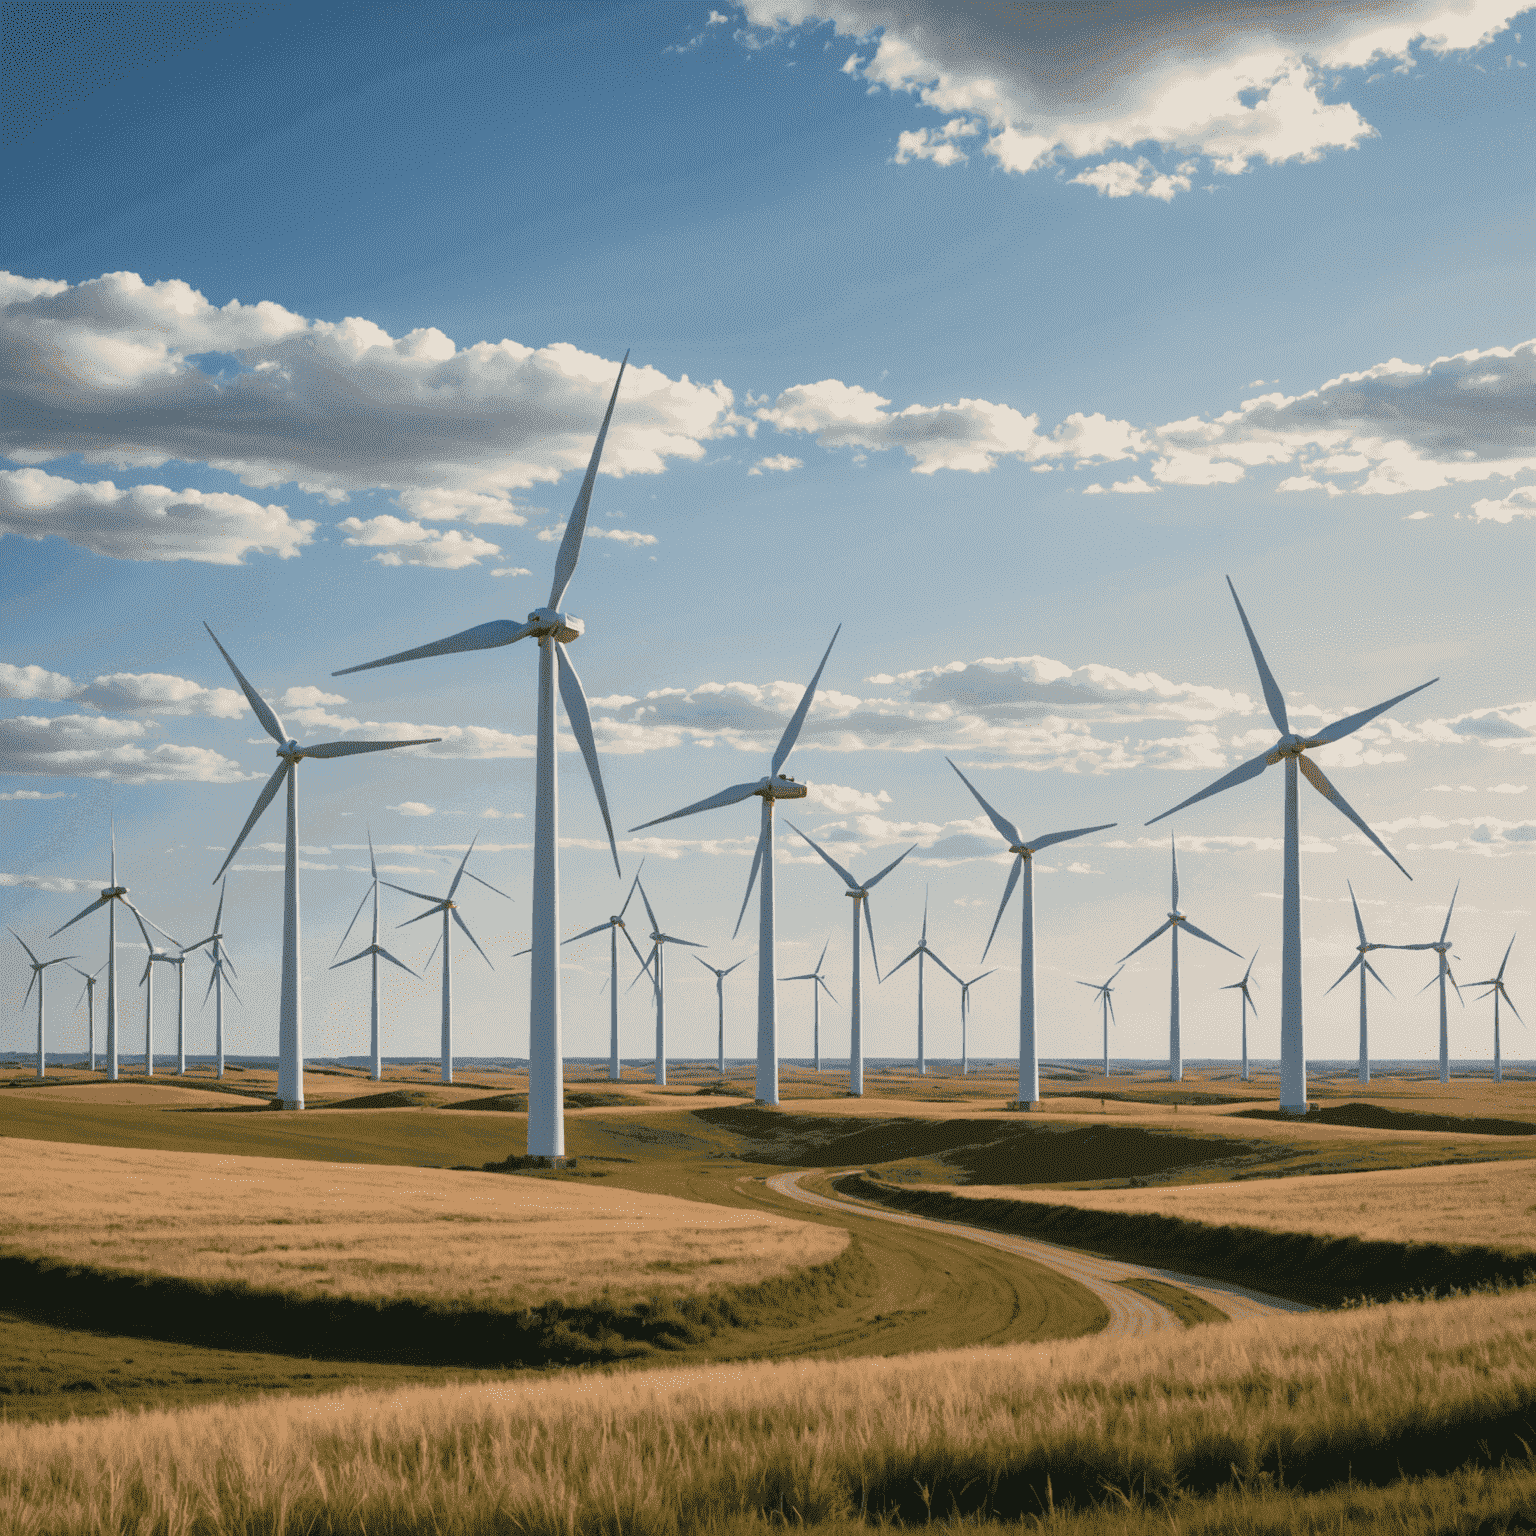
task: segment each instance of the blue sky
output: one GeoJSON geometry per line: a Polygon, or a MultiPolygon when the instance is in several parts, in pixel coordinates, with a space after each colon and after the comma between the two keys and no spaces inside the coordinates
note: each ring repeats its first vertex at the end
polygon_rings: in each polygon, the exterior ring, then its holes
{"type": "MultiPolygon", "coordinates": [[[[1441,682],[1319,760],[1416,877],[1411,885],[1315,795],[1302,803],[1309,1055],[1354,1051],[1353,994],[1319,995],[1353,954],[1348,878],[1378,939],[1432,938],[1458,878],[1458,976],[1489,975],[1526,913],[1536,831],[1530,605],[1536,476],[1531,424],[1530,14],[1494,0],[1267,8],[1257,19],[1172,3],[1051,32],[943,0],[832,0],[813,6],[21,5],[7,21],[8,214],[0,241],[0,639],[0,901],[30,943],[80,908],[104,876],[109,799],[134,899],[183,940],[206,929],[209,881],[272,763],[200,621],[205,618],[299,737],[445,734],[442,747],[304,767],[306,1048],[326,1056],[365,1048],[364,981],[322,970],[362,890],[367,826],[402,883],[430,889],[478,830],[475,869],[514,895],[465,907],[498,968],[456,960],[465,1052],[523,1054],[534,662],[519,649],[332,679],[334,669],[538,604],[618,358],[633,349],[569,606],[589,627],[572,652],[593,702],[614,818],[626,828],[757,772],[837,622],[844,626],[791,772],[816,786],[802,824],[862,875],[919,844],[874,904],[883,961],[911,948],[927,887],[934,944],[963,974],[975,971],[1006,872],[945,754],[1027,831],[1118,820],[1041,871],[1037,899],[1045,1054],[1092,1054],[1097,1014],[1075,980],[1103,978],[1166,911],[1168,829],[1179,835],[1185,910],[1259,964],[1258,1054],[1277,1048],[1280,788],[1267,777],[1146,830],[1143,825],[1272,737],[1224,575],[1231,574],[1298,720],[1328,720],[1439,675],[1441,682]]],[[[754,827],[739,807],[624,841],[667,924],[728,964],[754,827]]],[[[248,986],[232,1049],[273,1051],[280,851],[275,810],[236,860],[228,931],[248,986]]],[[[563,929],[588,928],[622,900],[578,758],[562,758],[563,929]]],[[[781,843],[781,971],[805,970],[830,931],[833,987],[847,970],[846,909],[831,872],[781,843]]],[[[1417,957],[1392,957],[1373,1030],[1382,1055],[1432,1055],[1436,1023],[1417,957]]],[[[1185,1045],[1192,1056],[1235,1050],[1228,956],[1186,954],[1185,1045]]],[[[1150,948],[1120,978],[1117,1049],[1135,1057],[1166,1050],[1166,953],[1150,948]]],[[[568,951],[566,1050],[603,1049],[605,945],[568,951]]],[[[972,1048],[1006,1054],[1016,1043],[1016,931],[1008,921],[1000,974],[976,990],[972,1048]]],[[[683,1055],[713,1042],[712,979],[673,966],[672,1040],[683,1055]]],[[[434,1049],[436,981],[391,992],[387,1053],[434,1049]]],[[[912,1050],[911,967],[869,1002],[872,1055],[912,1050]]],[[[786,1053],[809,1050],[808,1004],[793,990],[780,1006],[786,1053]]],[[[1485,1008],[1455,1018],[1453,1052],[1487,1056],[1485,1008]]],[[[641,989],[627,998],[625,1054],[649,1049],[641,989]]],[[[751,1046],[749,986],[732,991],[731,1052],[751,1046]]],[[[1533,974],[1517,942],[1508,978],[1519,1003],[1533,974]]],[[[33,1025],[11,1012],[0,1047],[25,1048],[33,1025]]],[[[403,959],[425,959],[424,923],[400,936],[403,959]]],[[[947,1054],[948,982],[931,1050],[947,1054]]]]}

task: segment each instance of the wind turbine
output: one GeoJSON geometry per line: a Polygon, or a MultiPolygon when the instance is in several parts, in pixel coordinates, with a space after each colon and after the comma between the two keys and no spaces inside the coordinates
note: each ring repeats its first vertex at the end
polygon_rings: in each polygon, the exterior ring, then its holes
{"type": "Polygon", "coordinates": [[[34,986],[38,989],[38,1007],[36,1075],[39,1080],[45,1077],[44,1017],[44,973],[50,966],[71,961],[79,957],[74,955],[55,958],[46,962],[39,962],[35,954],[13,929],[9,929],[28,954],[32,972],[32,976],[22,1003],[24,1008],[34,986]]]}
{"type": "Polygon", "coordinates": [[[661,929],[637,873],[636,880],[651,926],[652,949],[642,961],[642,973],[651,975],[655,995],[656,1025],[654,1082],[658,1086],[666,1086],[666,1023],[664,981],[664,947],[668,944],[677,944],[695,948],[707,947],[691,941],[666,934],[661,929]]]}
{"type": "Polygon", "coordinates": [[[528,1154],[543,1157],[564,1157],[561,997],[559,967],[558,792],[555,691],[557,674],[568,721],[582,752],[610,840],[616,870],[622,878],[585,695],[566,648],[584,633],[583,621],[558,609],[580,557],[592,493],[607,432],[627,360],[626,352],[558,553],[548,606],[531,612],[525,623],[497,619],[434,642],[336,672],[336,676],[410,660],[504,646],[528,637],[536,638],[539,650],[530,1002],[528,1154]]]}
{"type": "MultiPolygon", "coordinates": [[[[1110,1075],[1110,1063],[1108,1045],[1108,1027],[1113,1014],[1111,995],[1113,983],[1124,968],[1122,964],[1105,983],[1097,984],[1080,981],[1077,984],[1092,988],[1097,994],[1101,1008],[1103,1031],[1103,1074],[1107,1079],[1110,1075]]],[[[1244,1074],[1246,1080],[1246,1044],[1244,1074]]],[[[1246,1043],[1246,1032],[1243,1037],[1246,1043]]]]}
{"type": "Polygon", "coordinates": [[[371,942],[368,946],[346,960],[336,961],[334,954],[330,970],[343,967],[365,957],[371,960],[371,1010],[370,1065],[371,1081],[382,1081],[382,1068],[379,1027],[379,1003],[378,962],[381,957],[413,976],[418,974],[379,944],[379,879],[370,831],[368,835],[370,858],[371,883],[334,953],[339,954],[371,894],[373,902],[371,942]]]}
{"type": "Polygon", "coordinates": [[[986,958],[1006,906],[1023,871],[1020,997],[1019,1101],[1029,1107],[1039,1102],[1039,1077],[1035,1003],[1033,855],[1047,847],[1114,826],[1114,823],[1050,833],[1025,842],[1012,822],[1001,816],[980,794],[952,760],[946,759],[973,795],[1015,856],[982,961],[986,958]]]}
{"type": "Polygon", "coordinates": [[[286,781],[287,816],[284,888],[283,964],[279,1017],[279,1056],[277,1102],[280,1108],[303,1110],[303,1046],[299,915],[297,766],[304,758],[325,759],[375,752],[434,742],[441,738],[426,738],[403,741],[339,741],[304,747],[288,735],[280,719],[249,683],[205,621],[205,627],[231,669],[260,724],[278,744],[279,765],[262,789],[250,814],[213,880],[217,884],[254,826],[286,781]]]}
{"type": "Polygon", "coordinates": [[[1443,1085],[1449,1082],[1449,1062],[1446,982],[1448,978],[1458,997],[1458,1001],[1464,1004],[1459,987],[1450,968],[1448,953],[1453,946],[1448,940],[1448,932],[1459,888],[1458,881],[1448,908],[1440,939],[1436,942],[1407,945],[1387,945],[1378,947],[1402,950],[1423,951],[1432,950],[1438,954],[1438,974],[1419,991],[1426,990],[1438,980],[1439,986],[1439,1080],[1443,1085]]]}
{"type": "Polygon", "coordinates": [[[1366,959],[1369,952],[1390,946],[1372,944],[1367,940],[1360,911],[1351,884],[1347,882],[1350,893],[1359,942],[1356,957],[1331,987],[1325,992],[1325,996],[1341,984],[1352,971],[1359,969],[1359,1052],[1358,1079],[1362,1084],[1370,1082],[1367,1007],[1367,973],[1372,977],[1392,996],[1390,989],[1366,959]]]}
{"type": "Polygon", "coordinates": [[[88,1070],[93,1073],[96,1069],[96,1057],[94,1033],[94,988],[103,965],[94,973],[87,973],[72,965],[71,968],[84,978],[85,984],[76,1005],[77,1009],[82,1001],[87,1004],[88,1028],[88,1070]]]}
{"type": "MultiPolygon", "coordinates": [[[[1256,1017],[1258,1011],[1250,993],[1252,967],[1259,951],[1256,949],[1241,980],[1236,983],[1226,985],[1220,990],[1239,990],[1241,994],[1241,1081],[1250,1082],[1247,1034],[1247,1010],[1252,1007],[1256,1017]]],[[[1368,1067],[1366,1055],[1364,1011],[1364,978],[1362,973],[1361,1068],[1361,1081],[1368,1081],[1368,1067]]]]}
{"type": "Polygon", "coordinates": [[[814,1070],[819,1073],[821,1069],[819,1038],[819,998],[821,991],[825,991],[835,1004],[837,1000],[822,976],[822,967],[831,938],[827,939],[813,972],[782,978],[782,980],[791,981],[803,980],[812,982],[813,1008],[813,1052],[814,1070]]]}
{"type": "Polygon", "coordinates": [[[227,984],[236,1002],[240,1001],[233,985],[224,975],[226,965],[232,975],[237,973],[232,959],[224,948],[222,928],[222,912],[227,884],[227,880],[222,884],[212,932],[209,936],[188,947],[183,953],[189,953],[206,945],[211,946],[209,953],[212,969],[203,1003],[205,1007],[209,992],[215,992],[216,1026],[216,1075],[221,1081],[225,1074],[223,1014],[223,989],[227,984]]]}
{"type": "Polygon", "coordinates": [[[863,1062],[861,956],[862,944],[859,923],[861,907],[869,938],[872,961],[878,983],[880,975],[868,897],[871,890],[890,873],[916,848],[915,844],[863,884],[799,828],[790,823],[791,829],[801,836],[843,880],[848,888],[844,893],[852,902],[852,954],[849,1073],[851,1095],[863,1095],[863,1062]]]}
{"type": "MultiPolygon", "coordinates": [[[[104,907],[108,912],[109,934],[107,973],[107,1026],[106,1035],[107,1081],[118,1081],[118,1022],[117,999],[116,936],[117,903],[121,902],[141,922],[147,921],[127,899],[129,887],[118,884],[116,874],[115,825],[111,840],[111,882],[108,888],[103,889],[97,899],[51,934],[50,938],[104,907]]],[[[150,925],[172,942],[177,942],[150,921],[150,925]]]]}
{"type": "Polygon", "coordinates": [[[1330,744],[1348,736],[1390,708],[1438,680],[1433,679],[1377,705],[1342,718],[1307,738],[1291,731],[1282,694],[1266,662],[1229,577],[1228,582],[1254,658],[1268,709],[1281,737],[1272,749],[1246,762],[1151,821],[1147,826],[1210,796],[1262,774],[1271,765],[1284,762],[1284,875],[1282,908],[1281,1075],[1280,1109],[1297,1116],[1307,1113],[1307,1100],[1301,960],[1301,916],[1298,771],[1407,876],[1406,870],[1371,828],[1347,803],[1314,762],[1303,755],[1310,748],[1330,744]]]}
{"type": "Polygon", "coordinates": [[[929,957],[959,983],[960,978],[929,948],[927,940],[928,902],[926,893],[921,935],[918,946],[880,979],[882,984],[915,957],[918,963],[917,1018],[917,1075],[926,1075],[924,1025],[924,961],[929,957]]]}
{"type": "MultiPolygon", "coordinates": [[[[506,894],[465,869],[478,836],[477,832],[467,849],[446,895],[439,897],[401,887],[390,882],[382,882],[391,888],[429,903],[427,910],[397,926],[407,926],[440,912],[442,916],[442,934],[424,968],[428,967],[439,946],[443,955],[441,993],[441,1082],[447,1086],[453,1082],[453,1059],[451,949],[452,924],[457,924],[491,969],[495,968],[464,921],[453,898],[464,875],[507,899],[506,894]]],[[[377,1033],[375,1012],[375,1060],[377,1060],[377,1033]]]]}
{"type": "Polygon", "coordinates": [[[969,997],[970,988],[993,973],[996,968],[992,968],[966,981],[955,978],[961,984],[960,1010],[962,1033],[961,1048],[961,1075],[968,1075],[968,1037],[967,1032],[969,997]]]}
{"type": "Polygon", "coordinates": [[[1516,937],[1512,936],[1496,976],[1490,979],[1469,984],[1476,986],[1484,986],[1491,989],[1476,1000],[1481,1001],[1491,995],[1494,999],[1494,1082],[1502,1082],[1502,1066],[1499,1011],[1500,1000],[1507,1004],[1520,1022],[1524,1023],[1508,995],[1503,979],[1504,971],[1516,937]]]}
{"type": "Polygon", "coordinates": [[[762,801],[760,831],[741,911],[733,935],[738,931],[760,869],[763,878],[760,895],[757,1060],[755,1097],[760,1104],[779,1104],[775,953],[774,854],[773,806],[777,800],[804,799],[809,789],[781,772],[800,734],[820,677],[840,629],[839,625],[783,734],[771,759],[769,774],[758,781],[734,785],[710,797],[636,827],[633,831],[758,796],[762,801]]]}
{"type": "Polygon", "coordinates": [[[731,966],[723,969],[711,966],[700,957],[695,956],[696,961],[712,973],[716,979],[718,1023],[717,1050],[717,1069],[723,1077],[725,1068],[724,1049],[724,1021],[723,984],[724,978],[746,961],[745,957],[731,966]]]}
{"type": "Polygon", "coordinates": [[[1179,889],[1175,848],[1171,841],[1172,865],[1171,890],[1171,909],[1166,922],[1123,957],[1121,964],[1166,932],[1171,933],[1169,1076],[1172,1082],[1182,1081],[1182,1062],[1179,975],[1178,936],[1181,929],[1240,958],[1235,951],[1195,926],[1179,910],[1179,889]]]}
{"type": "Polygon", "coordinates": [[[150,940],[146,930],[143,937],[149,952],[140,985],[146,988],[146,1076],[153,1075],[153,1058],[152,997],[153,993],[152,966],[156,963],[170,964],[176,968],[178,979],[178,1002],[177,1025],[178,1051],[178,1074],[185,1075],[184,1027],[185,983],[184,971],[186,951],[179,948],[176,953],[155,947],[150,940]]]}
{"type": "Polygon", "coordinates": [[[635,878],[620,910],[605,921],[562,942],[567,944],[596,935],[606,930],[610,937],[610,1049],[609,1080],[618,1082],[622,1077],[619,1040],[618,966],[617,938],[621,931],[643,967],[645,959],[629,934],[623,918],[638,886],[640,873],[638,869],[635,878]]]}

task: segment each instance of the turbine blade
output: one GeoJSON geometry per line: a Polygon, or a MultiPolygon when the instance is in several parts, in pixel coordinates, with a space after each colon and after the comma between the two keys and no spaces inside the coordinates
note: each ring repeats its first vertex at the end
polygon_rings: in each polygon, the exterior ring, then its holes
{"type": "Polygon", "coordinates": [[[1195,926],[1186,919],[1182,925],[1185,931],[1232,954],[1237,958],[1241,958],[1240,954],[1195,926]]]}
{"type": "Polygon", "coordinates": [[[627,929],[622,929],[621,931],[629,944],[637,959],[641,962],[642,968],[648,967],[648,962],[641,952],[631,936],[629,934],[627,929]]]}
{"type": "Polygon", "coordinates": [[[1363,946],[1368,942],[1365,932],[1357,900],[1352,888],[1352,883],[1347,881],[1359,942],[1363,946]]]}
{"type": "Polygon", "coordinates": [[[786,824],[811,846],[831,868],[841,876],[850,890],[860,890],[859,884],[850,872],[833,858],[812,839],[793,823],[786,824]]]}
{"type": "Polygon", "coordinates": [[[737,936],[755,885],[763,858],[767,839],[768,828],[765,826],[760,834],[754,854],[748,883],[732,936],[734,940],[737,936]]]}
{"type": "Polygon", "coordinates": [[[1263,694],[1273,720],[1282,737],[1291,733],[1289,726],[1283,696],[1268,666],[1230,578],[1226,577],[1227,582],[1237,607],[1259,673],[1263,694]]]}
{"type": "Polygon", "coordinates": [[[293,765],[284,759],[278,766],[261,791],[250,814],[214,878],[215,883],[221,878],[252,829],[281,787],[286,775],[293,770],[293,765]]]}
{"type": "Polygon", "coordinates": [[[432,949],[423,965],[423,972],[429,969],[442,942],[440,934],[435,941],[432,949]]]}
{"type": "Polygon", "coordinates": [[[527,623],[519,624],[509,620],[494,620],[452,635],[448,637],[371,661],[335,671],[330,675],[338,676],[412,660],[504,646],[516,642],[531,633],[534,626],[527,623]]]}
{"type": "Polygon", "coordinates": [[[37,964],[37,958],[35,954],[13,929],[8,927],[7,931],[11,932],[27,953],[33,964],[37,964]]]}
{"type": "Polygon", "coordinates": [[[1105,830],[1117,825],[1117,823],[1109,823],[1048,834],[1025,845],[1037,852],[1054,844],[1077,838],[1101,830],[1105,830]]]}
{"type": "Polygon", "coordinates": [[[146,924],[179,949],[181,948],[179,940],[144,915],[130,902],[122,898],[124,904],[134,915],[139,920],[141,927],[146,924]]]}
{"type": "Polygon", "coordinates": [[[584,759],[608,836],[616,873],[622,878],[615,837],[602,778],[589,710],[580,679],[564,645],[556,644],[560,690],[569,723],[584,759]]]}
{"type": "Polygon", "coordinates": [[[445,899],[399,886],[391,882],[384,882],[379,882],[387,887],[439,906],[445,899]]]}
{"type": "Polygon", "coordinates": [[[1146,938],[1124,957],[1122,961],[1126,961],[1174,926],[1173,921],[1170,919],[1146,938]]]}
{"type": "Polygon", "coordinates": [[[494,970],[494,966],[473,935],[457,909],[450,909],[452,918],[455,923],[462,931],[485,961],[490,968],[494,970]]]}
{"type": "Polygon", "coordinates": [[[1309,783],[1365,834],[1370,841],[1392,861],[1407,878],[1412,879],[1406,870],[1371,828],[1348,803],[1317,766],[1304,755],[1299,755],[1297,760],[1300,770],[1309,783]]]}
{"type": "Polygon", "coordinates": [[[1023,846],[1023,840],[1014,824],[995,810],[951,759],[945,758],[952,768],[967,786],[998,832],[1011,847],[1023,846]]]}
{"type": "Polygon", "coordinates": [[[109,898],[98,898],[48,937],[52,938],[83,918],[104,906],[109,898]]]}
{"type": "Polygon", "coordinates": [[[223,981],[223,985],[228,989],[231,995],[238,1004],[243,1007],[243,1000],[239,995],[237,990],[226,976],[223,981]]]}
{"type": "Polygon", "coordinates": [[[1521,1017],[1515,1007],[1507,992],[1501,988],[1500,990],[1504,1003],[1508,1006],[1519,1022],[1523,1025],[1525,1021],[1521,1017]]]}
{"type": "Polygon", "coordinates": [[[711,966],[699,956],[692,956],[696,961],[713,975],[717,974],[714,967],[711,966]]]}
{"type": "Polygon", "coordinates": [[[696,948],[704,948],[710,946],[663,933],[660,937],[661,942],[696,948]]]}
{"type": "Polygon", "coordinates": [[[638,886],[640,875],[643,871],[644,858],[637,869],[633,882],[618,915],[621,921],[633,897],[638,886]]]}
{"type": "Polygon", "coordinates": [[[838,1001],[830,988],[820,976],[815,977],[816,984],[832,999],[834,1005],[837,1005],[838,1001]]]}
{"type": "Polygon", "coordinates": [[[1394,996],[1388,986],[1366,959],[1362,956],[1361,958],[1366,970],[1390,996],[1394,996]]]}
{"type": "Polygon", "coordinates": [[[442,738],[422,738],[413,740],[352,742],[344,741],[330,742],[302,748],[301,755],[306,758],[317,759],[329,759],[437,742],[442,738]]]}
{"type": "Polygon", "coordinates": [[[1170,904],[1174,912],[1178,910],[1179,903],[1178,899],[1179,895],[1176,854],[1176,841],[1172,836],[1170,840],[1171,862],[1171,899],[1170,904]]]}
{"type": "Polygon", "coordinates": [[[642,883],[640,887],[640,892],[653,935],[659,931],[659,923],[656,918],[642,883]]]}
{"type": "Polygon", "coordinates": [[[371,885],[365,892],[347,928],[333,953],[333,960],[343,947],[372,892],[371,885]]]}
{"type": "Polygon", "coordinates": [[[1460,988],[1448,963],[1446,964],[1446,975],[1456,993],[1459,1003],[1464,1007],[1465,1005],[1460,988]]]}
{"type": "Polygon", "coordinates": [[[206,629],[228,664],[256,717],[268,734],[280,745],[285,745],[290,738],[278,716],[253,688],[211,629],[204,620],[206,629]]]}
{"type": "Polygon", "coordinates": [[[920,940],[920,944],[926,944],[926,940],[928,919],[928,889],[925,885],[925,900],[921,933],[920,940]]]}
{"type": "Polygon", "coordinates": [[[626,351],[593,449],[585,475],[574,504],[557,558],[548,607],[557,610],[577,566],[585,533],[590,503],[608,429],[629,355],[626,351]]]}
{"type": "MultiPolygon", "coordinates": [[[[375,854],[371,839],[371,828],[367,833],[367,838],[370,856],[370,867],[372,879],[377,882],[378,876],[375,854]]],[[[218,924],[216,920],[216,929],[218,924]]]]}
{"type": "Polygon", "coordinates": [[[884,974],[886,979],[893,976],[910,961],[925,952],[924,947],[920,945],[884,974]]]}
{"type": "Polygon", "coordinates": [[[1197,802],[1259,775],[1269,766],[1268,755],[1264,754],[1251,759],[1223,776],[1202,790],[1145,823],[1149,826],[1197,802]]]}
{"type": "Polygon", "coordinates": [[[349,957],[345,960],[334,962],[327,968],[333,970],[343,967],[368,956],[372,951],[371,946],[349,957]]]}
{"type": "Polygon", "coordinates": [[[446,899],[452,900],[464,873],[467,862],[479,835],[477,831],[472,837],[471,843],[466,850],[460,865],[451,883],[446,899]]]}
{"type": "Polygon", "coordinates": [[[878,873],[865,882],[863,888],[866,892],[870,890],[890,873],[908,856],[919,846],[915,843],[907,850],[878,873]]]}
{"type": "Polygon", "coordinates": [[[438,915],[444,908],[443,903],[439,901],[422,913],[397,925],[397,929],[405,926],[409,926],[424,919],[438,915]]]}
{"type": "Polygon", "coordinates": [[[956,982],[961,984],[961,979],[933,950],[927,950],[928,957],[956,982]]]}
{"type": "Polygon", "coordinates": [[[1259,950],[1256,949],[1247,966],[1244,976],[1243,981],[1246,986],[1251,975],[1253,966],[1256,961],[1256,957],[1259,950]]]}
{"type": "Polygon", "coordinates": [[[397,966],[413,976],[417,976],[417,973],[381,946],[377,950],[380,957],[397,966]]]}
{"type": "Polygon", "coordinates": [[[1445,944],[1456,900],[1459,893],[1459,879],[1453,891],[1453,895],[1442,930],[1440,942],[1445,944]]]}
{"type": "Polygon", "coordinates": [[[205,1006],[209,997],[212,992],[214,984],[218,974],[217,967],[210,973],[207,987],[204,998],[200,1006],[205,1006]]]}
{"type": "Polygon", "coordinates": [[[1365,963],[1363,955],[1357,955],[1353,961],[1348,965],[1346,969],[1329,988],[1325,990],[1324,997],[1338,986],[1356,969],[1365,963]]]}
{"type": "Polygon", "coordinates": [[[819,680],[841,628],[839,624],[789,723],[786,727],[771,761],[770,776],[777,776],[796,743],[813,700],[819,680]]]}
{"type": "Polygon", "coordinates": [[[25,1008],[26,1004],[30,997],[32,989],[39,984],[40,978],[40,970],[34,969],[31,973],[27,990],[19,1007],[25,1008]]]}
{"type": "Polygon", "coordinates": [[[992,929],[981,958],[984,962],[995,936],[1002,917],[1017,883],[1022,869],[1023,855],[1016,855],[1012,863],[992,929]]]}
{"type": "Polygon", "coordinates": [[[748,956],[743,958],[730,967],[726,968],[723,974],[727,976],[737,968],[744,964],[748,956]]]}
{"type": "Polygon", "coordinates": [[[754,794],[761,787],[761,780],[734,785],[712,796],[676,811],[631,828],[632,833],[664,822],[688,816],[705,810],[738,803],[754,794]]]}
{"type": "Polygon", "coordinates": [[[642,976],[651,978],[654,992],[657,984],[655,976],[651,973],[651,959],[655,954],[658,946],[653,945],[650,955],[642,959],[641,969],[626,989],[626,993],[634,988],[642,976]]]}
{"type": "Polygon", "coordinates": [[[1309,744],[1326,744],[1342,739],[1395,705],[1440,680],[1436,678],[1408,690],[1380,704],[1335,721],[1308,739],[1309,744]]]}
{"type": "Polygon", "coordinates": [[[472,872],[466,871],[467,877],[506,899],[513,900],[508,894],[472,872]]]}
{"type": "Polygon", "coordinates": [[[1497,973],[1497,979],[1501,982],[1510,952],[1515,941],[1515,936],[1512,936],[1497,973]]]}
{"type": "Polygon", "coordinates": [[[824,942],[824,946],[815,968],[818,975],[821,971],[830,942],[830,934],[824,942]]]}
{"type": "Polygon", "coordinates": [[[561,944],[567,944],[599,934],[609,932],[612,926],[611,922],[604,922],[564,940],[561,944]]]}
{"type": "Polygon", "coordinates": [[[215,941],[215,936],[211,935],[206,938],[190,945],[183,946],[182,951],[183,955],[188,955],[205,946],[215,941]]]}

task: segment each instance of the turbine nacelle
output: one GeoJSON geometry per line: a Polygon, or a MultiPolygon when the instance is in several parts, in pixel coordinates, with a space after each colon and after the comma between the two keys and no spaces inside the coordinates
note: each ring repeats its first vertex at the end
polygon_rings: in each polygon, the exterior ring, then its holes
{"type": "Polygon", "coordinates": [[[1281,737],[1264,761],[1273,766],[1288,757],[1298,757],[1305,751],[1311,748],[1328,744],[1327,738],[1304,738],[1294,733],[1290,733],[1281,737]]]}
{"type": "Polygon", "coordinates": [[[753,794],[769,800],[786,800],[807,798],[809,786],[795,782],[792,777],[782,774],[765,776],[753,794]]]}
{"type": "Polygon", "coordinates": [[[530,611],[526,621],[531,635],[540,640],[552,638],[562,644],[568,644],[581,637],[584,632],[584,621],[574,616],[546,606],[530,611]]]}
{"type": "Polygon", "coordinates": [[[100,900],[107,900],[128,895],[129,888],[125,886],[113,886],[100,891],[100,900]]]}

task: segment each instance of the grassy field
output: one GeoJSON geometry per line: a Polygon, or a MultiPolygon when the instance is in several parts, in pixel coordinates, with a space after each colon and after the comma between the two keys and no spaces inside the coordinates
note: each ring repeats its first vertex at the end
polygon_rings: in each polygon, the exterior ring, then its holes
{"type": "Polygon", "coordinates": [[[921,1523],[929,1513],[1013,1519],[1071,1506],[1131,1504],[1282,1483],[1295,1495],[1396,1484],[1405,1466],[1430,1476],[1522,1458],[1536,1404],[1536,1295],[1520,1292],[1207,1328],[1135,1342],[1086,1340],[1021,1349],[944,1352],[913,1361],[808,1362],[436,1388],[211,1407],[194,1412],[0,1428],[0,1525],[25,1535],[110,1530],[371,1532],[684,1532],[747,1516],[814,1523],[877,1515],[921,1523]]]}

